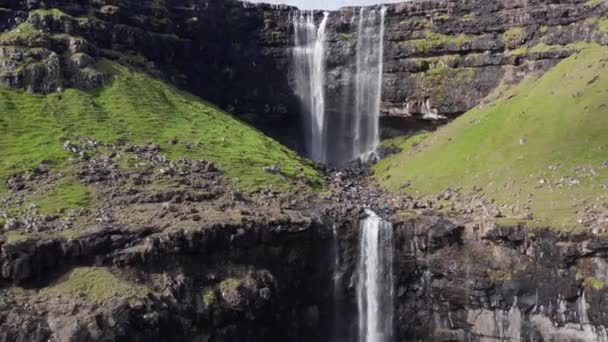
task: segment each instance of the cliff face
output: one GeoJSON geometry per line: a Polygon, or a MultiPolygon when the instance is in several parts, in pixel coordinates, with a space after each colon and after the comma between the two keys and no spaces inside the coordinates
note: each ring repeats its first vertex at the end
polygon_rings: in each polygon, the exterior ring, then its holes
{"type": "MultiPolygon", "coordinates": [[[[398,341],[544,341],[548,340],[603,341],[606,333],[605,302],[601,299],[605,294],[605,279],[604,238],[585,234],[561,234],[551,230],[531,230],[515,226],[498,226],[482,221],[457,221],[437,215],[421,215],[416,218],[404,220],[395,220],[395,272],[397,305],[395,314],[398,341]]],[[[339,268],[340,288],[347,298],[352,298],[354,290],[351,282],[357,277],[352,272],[354,268],[349,255],[357,255],[358,232],[340,226],[342,262],[339,268]]],[[[343,316],[342,336],[346,342],[354,339],[352,332],[356,330],[356,317],[343,316]]],[[[356,303],[346,300],[342,306],[356,308],[356,303]]]]}
{"type": "MultiPolygon", "coordinates": [[[[293,91],[295,80],[292,66],[293,26],[289,18],[296,8],[216,0],[202,1],[173,0],[164,2],[146,1],[131,2],[13,1],[0,14],[2,28],[13,31],[2,35],[0,60],[3,66],[1,78],[3,86],[49,92],[63,86],[91,88],[104,82],[104,74],[94,69],[95,60],[104,57],[118,60],[164,76],[180,86],[234,113],[290,146],[301,148],[301,106],[293,91]]],[[[386,17],[382,111],[385,136],[422,127],[433,126],[472,108],[500,84],[516,81],[531,70],[545,70],[573,52],[581,42],[608,43],[608,33],[601,17],[608,11],[604,2],[576,0],[554,2],[542,1],[470,1],[427,0],[388,5],[386,17]]],[[[358,8],[345,8],[330,14],[327,36],[327,109],[329,120],[344,113],[350,99],[343,95],[352,93],[352,75],[354,71],[358,8]]],[[[319,22],[323,13],[317,12],[316,17],[319,22]]]]}

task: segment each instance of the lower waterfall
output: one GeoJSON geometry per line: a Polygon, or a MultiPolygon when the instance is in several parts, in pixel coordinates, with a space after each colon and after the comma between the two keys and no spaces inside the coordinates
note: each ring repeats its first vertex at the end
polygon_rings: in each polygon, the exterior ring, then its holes
{"type": "Polygon", "coordinates": [[[383,220],[373,212],[365,211],[369,215],[361,224],[360,253],[357,274],[358,337],[360,342],[388,342],[393,340],[394,329],[393,325],[394,315],[393,252],[393,231],[391,223],[383,220]]]}

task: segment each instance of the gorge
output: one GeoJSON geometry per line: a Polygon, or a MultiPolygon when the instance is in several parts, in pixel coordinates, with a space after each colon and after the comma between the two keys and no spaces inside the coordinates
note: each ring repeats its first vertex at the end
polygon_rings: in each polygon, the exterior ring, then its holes
{"type": "Polygon", "coordinates": [[[608,341],[608,172],[607,141],[608,3],[594,0],[421,0],[366,7],[347,7],[334,11],[302,11],[290,6],[259,4],[228,0],[47,0],[9,0],[0,5],[0,245],[0,341],[317,341],[340,342],[439,341],[608,341]]]}

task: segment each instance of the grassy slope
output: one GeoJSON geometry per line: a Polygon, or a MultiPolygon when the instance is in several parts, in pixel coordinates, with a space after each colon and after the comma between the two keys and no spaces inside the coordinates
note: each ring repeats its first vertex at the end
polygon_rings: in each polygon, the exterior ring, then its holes
{"type": "Polygon", "coordinates": [[[466,191],[478,185],[499,202],[521,208],[528,205],[539,220],[538,224],[547,224],[561,228],[577,227],[577,212],[589,204],[597,203],[599,196],[608,196],[608,191],[600,186],[608,183],[608,169],[600,166],[608,157],[608,59],[608,48],[593,45],[564,61],[539,79],[530,79],[507,91],[488,105],[474,109],[435,133],[396,141],[405,151],[379,163],[375,169],[377,179],[389,189],[396,190],[407,181],[412,181],[412,190],[422,195],[434,195],[448,187],[461,187],[466,191]],[[580,179],[580,185],[557,186],[539,185],[542,178],[554,184],[565,175],[580,179]]]}
{"type": "Polygon", "coordinates": [[[181,156],[214,161],[222,171],[240,187],[246,190],[256,190],[269,187],[276,190],[285,190],[293,187],[294,179],[300,177],[309,184],[318,185],[321,179],[309,162],[301,158],[297,154],[229,115],[191,95],[144,74],[137,73],[108,61],[101,61],[99,68],[114,74],[114,79],[109,85],[90,92],[68,89],[63,92],[43,96],[0,89],[0,192],[5,191],[3,183],[6,177],[35,167],[45,160],[55,169],[64,169],[69,154],[62,149],[63,141],[81,136],[91,137],[106,142],[121,140],[136,143],[154,142],[159,144],[171,159],[181,156]],[[283,175],[274,175],[264,171],[264,167],[275,163],[281,166],[283,175]],[[185,144],[170,145],[168,141],[174,138],[181,142],[192,144],[194,148],[187,150],[185,144]]]}
{"type": "Polygon", "coordinates": [[[145,287],[141,285],[128,282],[115,276],[109,269],[97,267],[80,267],[74,269],[69,273],[55,283],[43,290],[42,294],[46,296],[67,296],[84,295],[90,299],[99,302],[103,302],[108,300],[115,296],[128,299],[135,298],[143,298],[148,294],[149,290],[145,287]]]}

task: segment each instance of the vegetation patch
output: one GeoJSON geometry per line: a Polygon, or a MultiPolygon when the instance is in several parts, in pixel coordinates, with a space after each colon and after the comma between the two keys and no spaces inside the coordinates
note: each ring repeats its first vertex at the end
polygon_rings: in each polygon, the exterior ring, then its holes
{"type": "Polygon", "coordinates": [[[485,193],[493,197],[500,203],[518,208],[530,208],[538,224],[559,228],[581,228],[580,215],[588,205],[598,204],[598,193],[608,182],[607,154],[608,136],[605,131],[608,126],[608,78],[604,77],[607,73],[608,48],[597,45],[590,45],[582,51],[563,61],[539,79],[531,78],[507,90],[489,103],[474,109],[434,133],[406,138],[395,142],[403,151],[375,165],[375,178],[392,191],[404,191],[401,187],[406,183],[412,183],[405,191],[421,195],[435,195],[449,187],[472,191],[475,186],[482,187],[485,193]]]}
{"type": "Polygon", "coordinates": [[[594,277],[587,277],[583,280],[582,284],[584,288],[596,290],[602,290],[605,286],[604,282],[594,277]]]}
{"type": "Polygon", "coordinates": [[[540,43],[532,47],[524,46],[514,50],[508,52],[506,56],[521,56],[533,54],[539,54],[558,51],[569,51],[574,52],[579,51],[591,45],[589,43],[581,42],[564,45],[549,45],[544,43],[540,43]]]}
{"type": "Polygon", "coordinates": [[[428,28],[424,33],[425,38],[405,41],[399,44],[404,48],[414,48],[419,53],[427,53],[441,47],[450,46],[459,49],[471,41],[471,37],[465,34],[461,34],[456,36],[446,35],[434,32],[428,28]]]}
{"type": "Polygon", "coordinates": [[[514,27],[503,33],[502,38],[504,44],[509,48],[513,48],[520,45],[524,43],[526,39],[526,33],[524,28],[520,27],[514,27]]]}
{"type": "Polygon", "coordinates": [[[123,298],[141,298],[145,296],[149,293],[149,289],[144,286],[137,284],[128,282],[119,278],[106,268],[98,267],[80,267],[74,269],[68,274],[54,284],[44,289],[41,294],[48,296],[72,296],[83,295],[94,301],[101,302],[108,300],[115,296],[123,298]]]}
{"type": "MultiPolygon", "coordinates": [[[[169,158],[175,159],[183,157],[213,161],[233,183],[242,189],[252,191],[268,188],[280,191],[294,188],[298,182],[303,186],[320,187],[322,180],[312,163],[270,138],[218,108],[159,80],[103,59],[96,69],[113,75],[113,81],[104,87],[90,91],[71,89],[47,95],[32,94],[21,91],[0,89],[0,154],[0,180],[2,189],[7,177],[35,168],[43,162],[56,171],[66,169],[69,155],[63,148],[64,141],[83,136],[106,142],[122,141],[139,144],[151,142],[158,143],[169,158]],[[270,165],[280,165],[281,173],[270,173],[263,169],[270,165]],[[169,144],[171,139],[177,139],[180,144],[169,144]]],[[[71,184],[68,193],[84,193],[71,184]]],[[[57,196],[63,196],[67,194],[60,191],[57,196]]]]}
{"type": "Polygon", "coordinates": [[[220,283],[220,290],[223,292],[233,292],[238,290],[242,283],[241,280],[234,278],[228,278],[220,283]]]}
{"type": "Polygon", "coordinates": [[[49,190],[41,194],[30,197],[28,201],[35,204],[41,214],[50,214],[62,212],[69,209],[86,208],[92,207],[95,201],[94,194],[84,185],[74,178],[64,178],[59,181],[49,190]]]}
{"type": "Polygon", "coordinates": [[[597,23],[599,31],[604,33],[608,32],[608,18],[604,18],[606,17],[599,19],[598,23],[597,23]]]}
{"type": "Polygon", "coordinates": [[[15,44],[19,41],[23,41],[32,39],[43,36],[43,34],[32,26],[30,23],[27,22],[20,24],[11,30],[0,34],[0,44],[4,45],[15,44]]]}
{"type": "Polygon", "coordinates": [[[606,1],[604,0],[589,0],[583,5],[586,7],[594,7],[598,6],[606,1]]]}
{"type": "Polygon", "coordinates": [[[55,8],[51,8],[53,9],[38,9],[31,11],[31,14],[34,14],[42,17],[49,16],[58,21],[64,19],[72,18],[72,17],[59,9],[55,8]]]}
{"type": "Polygon", "coordinates": [[[216,301],[217,300],[215,292],[213,288],[211,287],[208,287],[204,288],[201,294],[201,298],[205,306],[209,306],[213,305],[216,301]]]}

